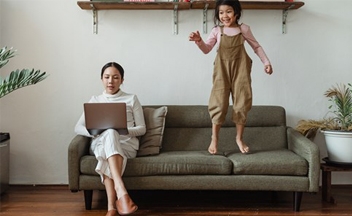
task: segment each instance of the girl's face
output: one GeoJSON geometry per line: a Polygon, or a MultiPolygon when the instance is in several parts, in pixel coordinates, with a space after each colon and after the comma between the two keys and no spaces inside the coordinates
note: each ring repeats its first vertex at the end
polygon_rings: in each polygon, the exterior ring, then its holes
{"type": "Polygon", "coordinates": [[[226,27],[233,27],[237,25],[236,20],[237,18],[237,14],[236,16],[234,10],[231,6],[227,5],[220,5],[219,8],[219,18],[221,23],[226,27]]]}
{"type": "Polygon", "coordinates": [[[120,88],[120,86],[123,82],[123,80],[119,71],[119,70],[114,67],[109,67],[107,68],[106,68],[103,74],[102,80],[106,93],[110,94],[114,94],[118,92],[120,88]]]}

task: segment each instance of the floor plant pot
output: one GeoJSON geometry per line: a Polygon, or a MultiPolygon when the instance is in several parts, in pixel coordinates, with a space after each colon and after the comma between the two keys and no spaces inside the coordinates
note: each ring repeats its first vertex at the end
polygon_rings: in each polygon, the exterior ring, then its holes
{"type": "Polygon", "coordinates": [[[0,194],[2,194],[8,189],[9,185],[9,163],[10,143],[10,134],[8,133],[0,133],[0,194]]]}
{"type": "Polygon", "coordinates": [[[328,156],[328,160],[331,162],[352,164],[352,132],[332,131],[321,131],[324,133],[327,150],[328,156]]]}

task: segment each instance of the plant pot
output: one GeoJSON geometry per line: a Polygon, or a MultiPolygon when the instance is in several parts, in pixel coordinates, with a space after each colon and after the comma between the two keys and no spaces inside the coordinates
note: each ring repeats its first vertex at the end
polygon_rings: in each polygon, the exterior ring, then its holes
{"type": "Polygon", "coordinates": [[[9,133],[0,133],[0,194],[3,194],[9,187],[9,161],[10,135],[9,133]]]}
{"type": "Polygon", "coordinates": [[[329,161],[333,162],[342,163],[352,163],[352,132],[332,131],[322,131],[323,134],[324,132],[328,156],[329,161]]]}

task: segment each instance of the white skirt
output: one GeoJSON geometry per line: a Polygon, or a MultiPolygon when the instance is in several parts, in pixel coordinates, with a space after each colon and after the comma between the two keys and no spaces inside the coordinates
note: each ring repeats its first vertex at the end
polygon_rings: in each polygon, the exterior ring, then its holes
{"type": "Polygon", "coordinates": [[[122,171],[122,175],[124,173],[128,158],[132,158],[136,157],[137,151],[131,147],[128,143],[128,141],[120,140],[120,135],[116,130],[112,129],[108,129],[101,134],[97,138],[93,138],[90,149],[95,156],[98,161],[95,171],[101,176],[101,180],[103,184],[104,179],[104,175],[112,178],[111,172],[109,167],[108,158],[114,155],[118,154],[122,156],[123,158],[122,171]]]}

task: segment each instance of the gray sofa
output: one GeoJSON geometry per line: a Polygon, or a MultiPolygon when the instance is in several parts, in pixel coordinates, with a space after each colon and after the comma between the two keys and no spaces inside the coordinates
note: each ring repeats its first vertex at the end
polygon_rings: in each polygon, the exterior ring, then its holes
{"type": "MultiPolygon", "coordinates": [[[[249,113],[243,139],[250,145],[251,154],[241,154],[235,142],[236,131],[229,112],[220,132],[219,154],[210,155],[207,151],[211,136],[211,123],[208,112],[207,106],[189,106],[184,105],[176,106],[167,106],[168,111],[166,116],[160,152],[154,155],[140,156],[129,160],[123,177],[127,190],[230,190],[273,191],[286,191],[293,192],[294,197],[293,204],[293,211],[299,211],[303,192],[319,192],[319,169],[320,163],[318,146],[293,129],[286,126],[286,116],[284,108],[277,106],[254,106],[249,113]]],[[[85,203],[86,210],[91,208],[93,190],[104,190],[99,177],[94,170],[97,162],[94,156],[89,154],[90,138],[77,135],[69,145],[68,154],[69,188],[73,193],[84,189],[85,203]]]]}

